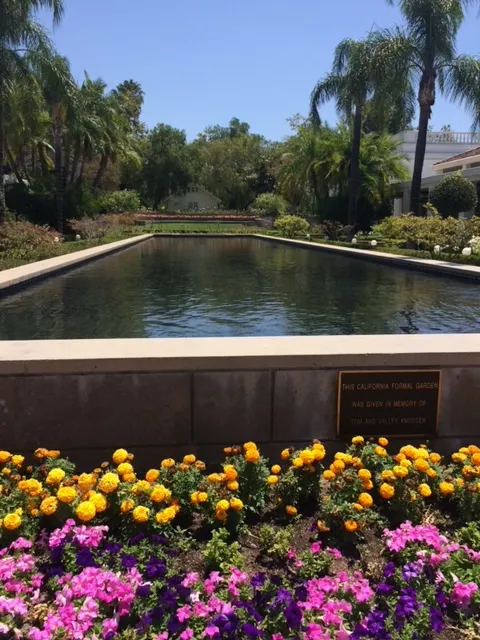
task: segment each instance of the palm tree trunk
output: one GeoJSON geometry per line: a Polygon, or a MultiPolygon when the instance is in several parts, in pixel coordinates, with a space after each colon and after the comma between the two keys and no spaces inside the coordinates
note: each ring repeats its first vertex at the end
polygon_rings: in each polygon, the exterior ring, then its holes
{"type": "Polygon", "coordinates": [[[61,124],[58,118],[54,117],[53,129],[55,158],[54,162],[55,166],[55,177],[56,199],[57,230],[61,233],[63,233],[64,209],[64,175],[63,154],[61,128],[61,124]]]}
{"type": "Polygon", "coordinates": [[[42,173],[43,177],[48,177],[49,173],[49,169],[44,147],[40,144],[38,144],[38,152],[40,163],[42,173]]]}
{"type": "Polygon", "coordinates": [[[35,144],[32,144],[31,147],[31,171],[34,176],[35,174],[35,144]]]}
{"type": "Polygon", "coordinates": [[[75,143],[74,151],[73,156],[71,172],[69,181],[71,185],[75,181],[75,177],[77,173],[77,170],[80,159],[81,151],[81,140],[77,139],[75,143]]]}
{"type": "Polygon", "coordinates": [[[431,115],[431,108],[435,101],[435,76],[434,72],[424,72],[420,84],[418,99],[420,109],[418,130],[415,154],[414,167],[412,177],[410,201],[410,211],[415,215],[420,215],[419,206],[420,208],[421,186],[423,169],[427,139],[428,131],[428,126],[431,115]]]}
{"type": "Polygon", "coordinates": [[[5,196],[4,170],[5,152],[5,128],[4,123],[3,112],[1,101],[0,103],[0,224],[5,222],[6,207],[5,196]]]}
{"type": "Polygon", "coordinates": [[[109,154],[105,153],[101,158],[99,166],[97,173],[94,178],[92,186],[93,190],[97,190],[105,173],[108,163],[109,158],[109,154]]]}
{"type": "Polygon", "coordinates": [[[357,205],[361,179],[359,163],[360,157],[360,148],[362,128],[362,107],[358,104],[355,110],[353,130],[352,149],[349,182],[349,191],[348,214],[347,220],[349,225],[355,226],[357,222],[357,205]]]}

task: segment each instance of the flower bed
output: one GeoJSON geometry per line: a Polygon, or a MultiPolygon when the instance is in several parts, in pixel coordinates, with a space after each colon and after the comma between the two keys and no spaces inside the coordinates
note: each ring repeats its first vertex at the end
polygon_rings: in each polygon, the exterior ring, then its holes
{"type": "Polygon", "coordinates": [[[284,449],[277,464],[269,465],[254,443],[225,449],[226,459],[220,470],[210,470],[192,454],[177,462],[169,458],[140,476],[133,467],[133,456],[122,448],[114,452],[111,463],[106,462],[89,473],[76,474],[74,466],[57,451],[36,450],[34,466],[26,466],[23,457],[0,451],[1,466],[0,636],[37,640],[95,638],[153,639],[248,638],[334,640],[478,637],[480,594],[480,447],[462,448],[446,460],[426,447],[407,446],[389,455],[385,439],[367,442],[357,436],[345,453],[337,451],[328,465],[323,444],[315,442],[301,450],[284,449]]]}
{"type": "Polygon", "coordinates": [[[155,221],[199,221],[226,221],[241,222],[239,221],[251,222],[256,220],[257,216],[251,214],[241,213],[215,213],[209,212],[204,214],[198,213],[146,214],[136,214],[134,218],[138,221],[154,222],[155,221]]]}

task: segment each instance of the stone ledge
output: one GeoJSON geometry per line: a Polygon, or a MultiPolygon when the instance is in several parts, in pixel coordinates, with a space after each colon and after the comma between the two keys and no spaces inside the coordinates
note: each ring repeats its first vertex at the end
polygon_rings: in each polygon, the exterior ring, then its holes
{"type": "Polygon", "coordinates": [[[449,367],[480,366],[480,334],[409,335],[378,335],[233,338],[120,339],[13,341],[0,341],[0,375],[27,375],[73,373],[204,371],[281,370],[313,369],[423,367],[449,367]]]}
{"type": "Polygon", "coordinates": [[[471,265],[456,264],[444,261],[423,259],[399,255],[378,251],[371,251],[367,250],[298,240],[286,238],[267,236],[260,234],[251,235],[264,240],[287,243],[288,244],[313,250],[326,251],[344,255],[348,257],[370,260],[374,262],[379,262],[420,271],[426,271],[442,275],[480,280],[480,267],[471,265]]]}
{"type": "Polygon", "coordinates": [[[56,257],[34,262],[0,272],[0,292],[13,288],[19,285],[45,276],[52,273],[66,269],[73,266],[117,251],[139,243],[151,237],[153,234],[145,234],[138,236],[118,241],[56,257]]]}

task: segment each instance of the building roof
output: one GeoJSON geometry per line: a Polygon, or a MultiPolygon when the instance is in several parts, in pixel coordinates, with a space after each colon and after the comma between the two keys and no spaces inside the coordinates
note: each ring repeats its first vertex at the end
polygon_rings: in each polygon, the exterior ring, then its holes
{"type": "Polygon", "coordinates": [[[438,162],[433,165],[434,167],[438,166],[459,160],[480,155],[480,146],[477,147],[449,157],[438,162]]]}

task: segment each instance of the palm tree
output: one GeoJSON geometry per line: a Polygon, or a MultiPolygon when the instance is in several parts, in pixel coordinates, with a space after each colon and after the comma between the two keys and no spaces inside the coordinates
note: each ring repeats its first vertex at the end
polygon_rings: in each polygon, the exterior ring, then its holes
{"type": "MultiPolygon", "coordinates": [[[[417,89],[417,99],[419,107],[419,120],[413,173],[411,187],[410,210],[418,216],[419,210],[422,175],[427,138],[428,126],[435,100],[437,87],[445,94],[469,100],[469,90],[468,83],[473,81],[476,86],[480,80],[480,65],[477,59],[466,56],[456,57],[456,37],[465,15],[464,10],[471,0],[396,0],[406,22],[406,27],[378,32],[371,37],[378,49],[378,59],[384,71],[388,69],[392,76],[408,82],[409,86],[417,89]]],[[[391,4],[395,4],[395,0],[386,0],[391,4]]]]}
{"type": "Polygon", "coordinates": [[[359,164],[360,147],[364,112],[369,100],[394,88],[393,83],[383,76],[380,65],[375,63],[376,49],[373,42],[369,38],[363,41],[348,39],[344,40],[336,47],[332,70],[328,75],[317,83],[311,95],[311,116],[314,122],[318,123],[320,119],[318,111],[319,106],[332,99],[336,101],[337,111],[349,122],[353,115],[353,120],[349,182],[348,223],[353,226],[356,224],[358,195],[361,184],[361,174],[359,164]]]}
{"type": "Polygon", "coordinates": [[[63,12],[63,0],[2,0],[0,8],[0,149],[0,224],[4,221],[6,210],[4,180],[5,148],[5,122],[6,104],[9,98],[10,89],[15,78],[21,75],[28,74],[31,55],[47,55],[51,49],[51,43],[45,31],[35,20],[35,13],[42,8],[50,9],[53,13],[54,22],[59,23],[63,12]]]}

